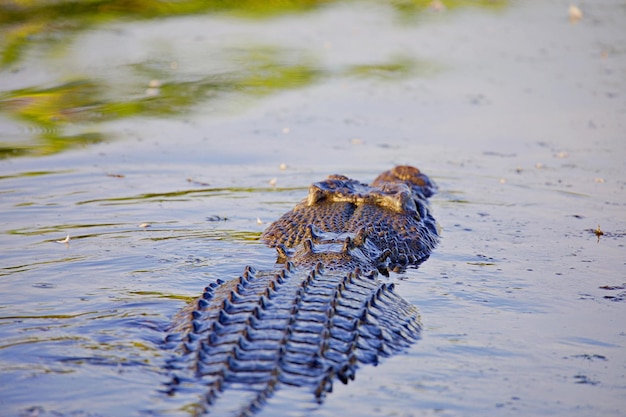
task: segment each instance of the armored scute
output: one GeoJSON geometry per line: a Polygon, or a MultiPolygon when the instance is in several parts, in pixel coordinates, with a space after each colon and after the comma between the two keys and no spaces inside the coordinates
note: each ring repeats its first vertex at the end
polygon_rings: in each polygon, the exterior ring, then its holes
{"type": "MultiPolygon", "coordinates": [[[[271,225],[261,238],[278,252],[277,269],[270,271],[257,271],[249,266],[238,279],[215,282],[208,286],[196,303],[180,313],[168,341],[182,351],[182,357],[173,358],[170,364],[172,378],[166,391],[173,396],[191,395],[190,406],[198,414],[246,416],[258,412],[281,392],[289,389],[303,391],[316,403],[320,403],[336,379],[346,383],[353,378],[359,364],[377,364],[379,359],[405,349],[419,338],[421,326],[417,309],[395,293],[393,284],[384,283],[377,275],[416,266],[427,259],[438,240],[437,224],[431,214],[427,200],[436,190],[434,183],[417,169],[409,166],[399,166],[381,174],[370,186],[337,174],[310,186],[308,197],[271,225]]],[[[295,408],[307,407],[300,400],[295,408]]]]}

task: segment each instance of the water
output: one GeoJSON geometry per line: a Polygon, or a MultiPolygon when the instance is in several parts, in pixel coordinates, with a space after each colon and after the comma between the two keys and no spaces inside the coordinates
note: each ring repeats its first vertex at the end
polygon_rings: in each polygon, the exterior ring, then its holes
{"type": "Polygon", "coordinates": [[[431,175],[441,187],[432,207],[444,231],[440,247],[420,269],[393,278],[401,295],[419,307],[425,328],[421,342],[377,367],[363,367],[347,387],[339,384],[312,416],[355,414],[371,416],[623,415],[626,390],[626,259],[625,255],[626,99],[624,8],[617,0],[588,3],[579,22],[568,21],[568,2],[448,4],[445,12],[401,3],[339,2],[310,7],[291,3],[268,11],[214,10],[209,2],[185,14],[65,13],[65,18],[0,20],[6,40],[20,27],[32,35],[14,48],[5,40],[0,78],[0,213],[0,416],[187,415],[181,404],[160,394],[166,353],[158,346],[173,315],[215,278],[236,278],[247,264],[269,268],[275,255],[257,240],[263,229],[305,196],[308,184],[336,172],[367,181],[395,164],[412,163],[431,175]],[[34,24],[57,21],[41,33],[34,24]]]}

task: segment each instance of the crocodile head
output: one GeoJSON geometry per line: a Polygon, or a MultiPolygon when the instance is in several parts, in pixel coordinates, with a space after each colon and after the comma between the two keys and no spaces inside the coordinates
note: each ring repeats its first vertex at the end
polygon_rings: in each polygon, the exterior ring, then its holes
{"type": "Polygon", "coordinates": [[[409,266],[417,266],[426,259],[438,241],[436,222],[430,213],[427,197],[435,193],[436,185],[416,168],[408,166],[399,166],[380,175],[371,186],[341,175],[333,175],[310,186],[308,196],[292,210],[268,227],[261,238],[270,246],[279,250],[279,262],[290,261],[299,264],[323,263],[349,267],[357,263],[364,270],[397,271],[409,266]]]}

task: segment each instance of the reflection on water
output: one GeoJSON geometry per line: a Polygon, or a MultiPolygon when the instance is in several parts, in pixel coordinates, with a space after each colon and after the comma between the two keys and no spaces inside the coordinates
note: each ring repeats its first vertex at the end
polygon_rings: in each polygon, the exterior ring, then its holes
{"type": "MultiPolygon", "coordinates": [[[[222,13],[249,18],[266,18],[280,14],[309,11],[327,4],[340,2],[336,0],[286,0],[274,1],[252,0],[231,1],[215,0],[185,0],[174,2],[156,2],[149,0],[136,0],[131,2],[123,0],[101,0],[85,2],[66,0],[51,2],[40,0],[31,1],[5,0],[0,5],[0,28],[3,35],[1,58],[2,66],[14,64],[21,59],[27,48],[43,45],[49,48],[65,43],[78,33],[100,25],[122,20],[146,20],[193,14],[222,13]]],[[[402,13],[417,13],[426,9],[441,10],[447,8],[451,9],[470,5],[488,8],[500,8],[506,4],[507,0],[447,0],[445,3],[431,0],[387,0],[389,4],[402,13]]]]}
{"type": "Polygon", "coordinates": [[[454,416],[517,415],[622,416],[624,392],[624,255],[624,126],[624,32],[617,19],[625,10],[614,0],[586,9],[582,21],[572,26],[559,2],[517,2],[503,13],[489,13],[507,4],[503,1],[383,0],[379,1],[163,2],[95,1],[0,1],[0,375],[0,414],[10,416],[193,416],[192,399],[163,398],[165,351],[159,348],[172,317],[211,281],[238,277],[247,263],[263,270],[273,268],[276,253],[258,241],[263,229],[305,196],[307,185],[335,172],[368,181],[395,163],[417,164],[441,185],[432,205],[444,232],[440,247],[420,269],[395,278],[399,293],[422,311],[425,337],[412,349],[375,367],[364,367],[348,386],[338,384],[314,417],[345,415],[421,415],[454,416]],[[467,4],[481,7],[469,13],[447,13],[467,4]]]}
{"type": "Polygon", "coordinates": [[[238,14],[248,17],[259,18],[281,13],[307,10],[330,1],[320,0],[285,0],[268,2],[255,0],[227,1],[215,0],[187,0],[172,2],[156,2],[149,0],[103,0],[79,2],[68,0],[51,2],[43,0],[36,1],[5,0],[0,5],[0,25],[3,36],[1,58],[2,66],[17,64],[29,48],[43,46],[50,48],[69,42],[79,33],[94,27],[117,21],[146,20],[196,14],[224,12],[238,14]]]}
{"type": "MultiPolygon", "coordinates": [[[[100,142],[110,137],[102,127],[104,122],[134,117],[169,117],[183,114],[200,103],[214,100],[216,108],[229,107],[228,103],[238,102],[247,97],[256,97],[310,85],[325,77],[372,77],[386,79],[397,79],[417,72],[426,74],[436,71],[436,66],[427,62],[419,62],[407,56],[392,57],[388,62],[366,62],[341,68],[326,67],[309,51],[295,51],[278,44],[232,45],[224,44],[211,53],[212,60],[223,61],[217,68],[198,74],[185,73],[176,61],[166,62],[153,61],[128,62],[121,68],[108,68],[98,77],[77,76],[72,67],[68,67],[53,81],[40,85],[23,80],[24,88],[12,89],[7,84],[0,89],[0,111],[33,130],[19,136],[31,136],[31,141],[4,139],[0,146],[0,159],[24,155],[45,155],[100,142]],[[123,88],[118,85],[120,79],[136,81],[123,88]]],[[[2,2],[0,6],[0,64],[3,71],[19,72],[31,66],[52,67],[64,64],[61,58],[76,45],[77,35],[112,25],[131,26],[136,22],[193,15],[237,16],[248,20],[262,20],[287,13],[305,13],[332,2],[328,0],[288,0],[271,2],[252,0],[236,2],[190,0],[177,2],[127,1],[106,0],[91,2],[60,1],[56,2],[39,1],[25,2],[15,0],[2,2]],[[36,49],[39,54],[28,54],[36,49]]],[[[388,3],[404,19],[425,10],[443,10],[443,2],[415,0],[402,1],[393,0],[388,3]]],[[[505,1],[462,1],[446,1],[445,8],[449,9],[469,5],[491,8],[503,7],[505,1]]]]}
{"type": "Polygon", "coordinates": [[[76,204],[80,205],[97,203],[101,205],[132,204],[166,201],[190,201],[192,197],[231,196],[235,196],[239,193],[276,192],[285,192],[306,189],[303,187],[271,187],[261,188],[239,187],[225,187],[221,188],[190,189],[179,190],[171,192],[157,193],[148,193],[136,196],[122,197],[110,197],[98,199],[77,201],[76,204]]]}

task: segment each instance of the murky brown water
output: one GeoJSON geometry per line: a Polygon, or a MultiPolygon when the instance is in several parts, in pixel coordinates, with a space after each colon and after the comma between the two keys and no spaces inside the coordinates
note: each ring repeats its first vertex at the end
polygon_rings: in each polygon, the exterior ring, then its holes
{"type": "MultiPolygon", "coordinates": [[[[92,20],[93,13],[58,20],[52,27],[41,17],[0,23],[4,35],[31,31],[12,56],[5,40],[0,85],[0,226],[0,415],[187,415],[182,405],[159,394],[165,353],[157,347],[174,313],[213,279],[238,277],[245,265],[272,266],[275,254],[256,241],[263,228],[304,197],[308,184],[336,172],[370,182],[379,172],[401,162],[419,166],[441,186],[432,206],[444,232],[440,247],[420,269],[393,278],[401,295],[419,307],[425,327],[423,338],[407,352],[373,367],[363,367],[349,386],[338,385],[313,415],[421,416],[550,415],[622,415],[626,404],[626,191],[626,41],[624,4],[616,0],[582,4],[583,19],[569,22],[567,1],[483,2],[479,8],[452,2],[443,11],[400,3],[340,2],[314,7],[280,9],[260,14],[199,9],[192,14],[158,18],[129,14],[92,20]]],[[[279,395],[264,415],[289,414],[279,395]]]]}

